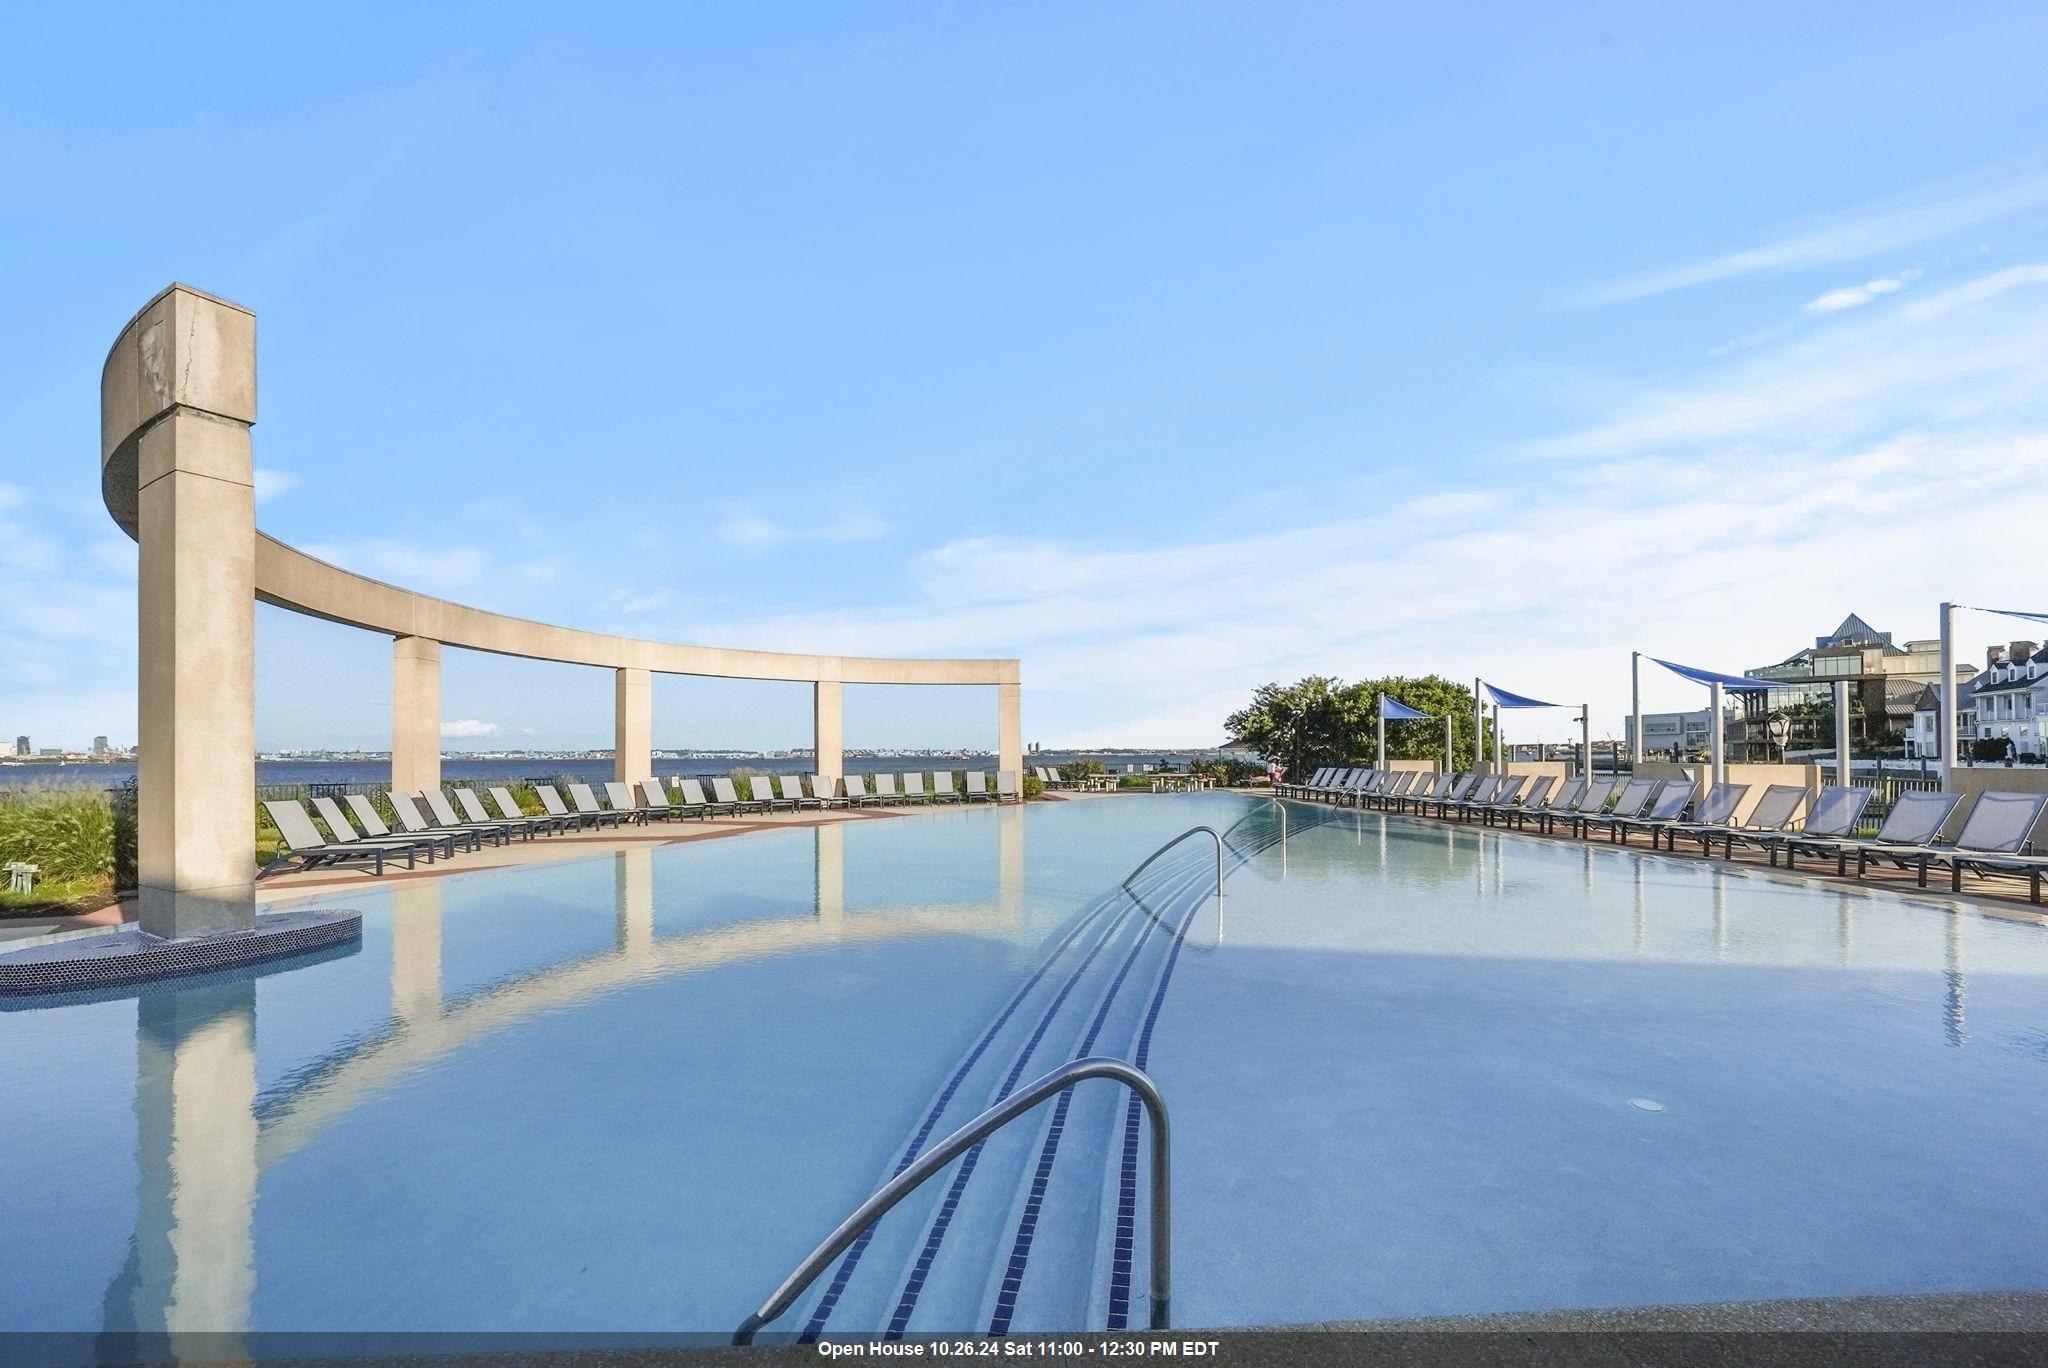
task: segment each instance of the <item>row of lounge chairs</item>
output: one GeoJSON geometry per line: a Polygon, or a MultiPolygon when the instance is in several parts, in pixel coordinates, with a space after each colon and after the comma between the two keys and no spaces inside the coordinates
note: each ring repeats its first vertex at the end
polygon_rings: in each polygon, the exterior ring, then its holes
{"type": "Polygon", "coordinates": [[[1962,891],[1964,875],[2024,878],[2032,901],[2039,905],[2048,856],[2025,853],[2028,841],[2048,804],[2048,795],[1997,791],[1981,793],[1954,841],[1940,842],[1939,834],[1961,803],[1960,793],[1901,791],[1873,837],[1857,835],[1871,789],[1829,785],[1815,797],[1798,785],[1768,785],[1744,818],[1737,820],[1755,785],[1728,783],[1713,785],[1703,793],[1691,779],[1559,780],[1553,776],[1450,774],[1327,767],[1303,783],[1278,786],[1281,796],[1527,828],[1532,822],[1549,835],[1562,826],[1582,840],[1603,831],[1611,842],[1628,843],[1633,832],[1648,833],[1652,847],[1676,851],[1680,843],[1697,841],[1704,856],[1718,844],[1725,859],[1739,846],[1764,849],[1775,868],[1781,853],[1789,870],[1801,855],[1835,860],[1837,876],[1847,877],[1852,858],[1860,879],[1875,865],[1914,871],[1919,887],[1927,887],[1930,869],[1948,869],[1952,891],[1962,891]]]}
{"type": "Polygon", "coordinates": [[[1002,771],[991,789],[985,772],[967,771],[964,790],[955,789],[951,772],[931,772],[929,787],[915,774],[879,776],[870,790],[866,776],[846,775],[842,794],[833,778],[811,774],[807,785],[796,776],[758,777],[743,798],[730,777],[712,777],[709,796],[698,778],[678,779],[679,799],[672,799],[660,780],[603,783],[604,802],[590,784],[569,784],[567,802],[552,784],[534,785],[543,813],[526,814],[507,787],[430,789],[413,796],[393,789],[387,797],[400,830],[393,831],[367,795],[319,796],[311,800],[325,834],[300,800],[266,800],[263,804],[290,851],[260,871],[258,878],[280,871],[296,859],[299,868],[368,866],[381,877],[387,862],[401,862],[410,870],[422,856],[430,863],[482,845],[628,823],[768,812],[952,802],[1011,801],[1021,797],[1017,774],[1002,771]]]}

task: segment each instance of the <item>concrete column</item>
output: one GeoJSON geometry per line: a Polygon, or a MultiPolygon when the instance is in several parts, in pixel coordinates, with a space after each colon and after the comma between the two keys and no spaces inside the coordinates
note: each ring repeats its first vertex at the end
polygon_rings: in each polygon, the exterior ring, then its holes
{"type": "Polygon", "coordinates": [[[1710,686],[1710,782],[1717,785],[1726,782],[1725,743],[1724,688],[1717,681],[1710,686]]]}
{"type": "Polygon", "coordinates": [[[1386,721],[1384,713],[1385,694],[1381,694],[1376,705],[1377,714],[1376,723],[1376,768],[1384,772],[1387,764],[1386,747],[1386,721]]]}
{"type": "Polygon", "coordinates": [[[1631,773],[1641,764],[1643,757],[1643,718],[1640,689],[1640,670],[1641,652],[1632,652],[1631,667],[1632,726],[1630,746],[1630,757],[1631,773]]]}
{"type": "Polygon", "coordinates": [[[441,787],[441,642],[419,637],[394,638],[392,710],[392,787],[408,794],[441,787]]]}
{"type": "Polygon", "coordinates": [[[1504,739],[1499,705],[1496,701],[1493,711],[1493,773],[1498,774],[1505,774],[1504,753],[1504,739]]]}
{"type": "Polygon", "coordinates": [[[248,310],[175,285],[153,300],[125,329],[108,355],[102,378],[102,460],[107,506],[139,541],[138,802],[139,922],[144,931],[167,938],[210,935],[253,927],[255,534],[251,426],[256,419],[255,320],[248,310]]]}
{"type": "Polygon", "coordinates": [[[1473,693],[1475,701],[1474,727],[1475,737],[1472,769],[1476,771],[1482,768],[1485,762],[1485,707],[1482,680],[1475,678],[1473,693]]]}
{"type": "Polygon", "coordinates": [[[1852,752],[1850,736],[1850,700],[1849,685],[1846,680],[1836,680],[1832,689],[1835,712],[1834,736],[1836,753],[1836,779],[1838,784],[1850,784],[1852,752]]]}
{"type": "Polygon", "coordinates": [[[843,686],[838,680],[822,681],[814,683],[814,744],[816,773],[828,779],[839,779],[844,773],[843,748],[843,686]]]}
{"type": "Polygon", "coordinates": [[[1021,738],[1021,684],[1017,681],[998,683],[998,770],[1017,773],[1020,785],[1023,772],[1023,750],[1021,738]]]}
{"type": "Polygon", "coordinates": [[[614,778],[627,783],[636,783],[651,776],[651,673],[645,669],[621,668],[616,671],[614,778]]]}
{"type": "Polygon", "coordinates": [[[1944,790],[1951,792],[1957,791],[1956,772],[1960,762],[1958,732],[1958,687],[1956,683],[1954,628],[1955,604],[1943,602],[1939,610],[1939,626],[1941,683],[1938,692],[1938,742],[1944,790]]]}

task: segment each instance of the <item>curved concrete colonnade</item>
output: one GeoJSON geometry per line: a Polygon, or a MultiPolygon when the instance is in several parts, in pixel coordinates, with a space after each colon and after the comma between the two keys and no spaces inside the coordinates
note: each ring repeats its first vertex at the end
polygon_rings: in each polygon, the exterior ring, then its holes
{"type": "Polygon", "coordinates": [[[442,645],[615,670],[615,773],[628,781],[650,775],[652,674],[661,673],[812,683],[817,773],[842,773],[843,683],[996,687],[999,769],[1021,771],[1020,671],[1016,659],[895,659],[737,650],[616,637],[497,614],[389,585],[320,561],[255,530],[251,427],[257,419],[255,317],[239,305],[175,283],[150,301],[124,328],[108,354],[102,377],[102,490],[108,512],[139,543],[138,866],[142,929],[164,937],[213,934],[254,924],[249,829],[254,777],[254,601],[393,636],[392,782],[410,791],[440,783],[440,657],[442,645]]]}

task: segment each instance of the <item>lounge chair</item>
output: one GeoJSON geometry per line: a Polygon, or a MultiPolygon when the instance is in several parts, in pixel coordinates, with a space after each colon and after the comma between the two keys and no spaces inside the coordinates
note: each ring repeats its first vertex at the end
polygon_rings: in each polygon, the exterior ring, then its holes
{"type": "Polygon", "coordinates": [[[360,834],[334,798],[326,796],[312,798],[312,805],[327,828],[334,842],[340,844],[409,845],[427,857],[429,863],[433,863],[438,853],[445,850],[452,859],[454,839],[429,833],[417,835],[392,833],[376,816],[373,808],[369,810],[374,824],[365,825],[360,834]]]}
{"type": "Polygon", "coordinates": [[[1378,792],[1387,782],[1388,776],[1380,771],[1367,769],[1356,772],[1353,780],[1334,795],[1332,801],[1339,805],[1362,807],[1367,797],[1378,792]]]}
{"type": "Polygon", "coordinates": [[[970,805],[977,801],[995,802],[997,794],[988,788],[986,772],[976,770],[968,770],[965,776],[965,799],[970,805]]]}
{"type": "Polygon", "coordinates": [[[1468,818],[1476,816],[1490,826],[1496,815],[1513,809],[1524,801],[1524,796],[1531,783],[1532,776],[1526,775],[1507,775],[1503,785],[1488,802],[1471,806],[1462,814],[1468,818]]]}
{"type": "Polygon", "coordinates": [[[1791,868],[1794,854],[1790,846],[1803,840],[1819,843],[1853,838],[1864,810],[1873,794],[1870,788],[1848,785],[1826,786],[1814,801],[1800,829],[1769,833],[1737,834],[1736,843],[1766,847],[1772,866],[1777,866],[1780,849],[1786,853],[1787,868],[1791,868]]]}
{"type": "Polygon", "coordinates": [[[1319,768],[1305,781],[1282,782],[1274,785],[1275,796],[1293,796],[1304,790],[1313,788],[1331,775],[1336,767],[1324,766],[1319,768]]]}
{"type": "Polygon", "coordinates": [[[1422,776],[1421,771],[1398,771],[1393,777],[1392,782],[1372,797],[1373,804],[1379,808],[1386,809],[1397,805],[1401,800],[1415,785],[1422,776]]]}
{"type": "Polygon", "coordinates": [[[961,795],[955,787],[952,772],[948,771],[930,772],[929,778],[932,800],[937,803],[961,802],[961,795]]]}
{"type": "Polygon", "coordinates": [[[1429,799],[1418,805],[1418,813],[1434,809],[1434,815],[1440,818],[1447,816],[1450,805],[1461,800],[1476,789],[1483,777],[1473,772],[1454,776],[1448,788],[1434,795],[1429,799]]]}
{"type": "Polygon", "coordinates": [[[1799,852],[1836,857],[1838,876],[1846,877],[1849,856],[1857,855],[1859,876],[1867,867],[1868,853],[1887,847],[1923,847],[1931,844],[1960,801],[1960,794],[1919,791],[1900,791],[1874,839],[1862,840],[1851,837],[1818,840],[1810,830],[1801,832],[1784,842],[1788,869],[1799,852]]]}
{"type": "Polygon", "coordinates": [[[900,804],[903,796],[898,792],[894,774],[879,773],[873,776],[873,799],[877,804],[890,805],[900,804]]]}
{"type": "Polygon", "coordinates": [[[1512,825],[1515,816],[1528,811],[1540,810],[1550,791],[1557,784],[1557,775],[1543,775],[1530,778],[1528,784],[1519,793],[1511,794],[1480,810],[1480,816],[1490,826],[1498,817],[1504,825],[1512,825]]]}
{"type": "Polygon", "coordinates": [[[1760,835],[1774,835],[1784,832],[1806,801],[1808,792],[1802,785],[1772,785],[1767,787],[1747,819],[1739,823],[1732,821],[1733,808],[1718,822],[1711,820],[1712,796],[1703,807],[1698,821],[1672,824],[1665,828],[1666,849],[1675,851],[1677,839],[1700,840],[1702,856],[1709,855],[1715,839],[1723,841],[1724,858],[1732,858],[1732,847],[1737,841],[1760,835]]]}
{"type": "Polygon", "coordinates": [[[776,782],[780,798],[790,806],[792,810],[801,810],[812,807],[822,809],[825,805],[824,801],[814,796],[807,796],[804,791],[802,777],[794,775],[785,775],[777,777],[776,782]]]}
{"type": "MultiPolygon", "coordinates": [[[[1627,844],[1631,832],[1638,829],[1648,831],[1652,838],[1652,849],[1659,848],[1663,828],[1685,820],[1688,812],[1694,809],[1700,797],[1699,785],[1685,779],[1666,782],[1653,801],[1638,816],[1621,820],[1613,825],[1611,836],[1623,844],[1627,844]]],[[[1744,785],[1733,802],[1728,804],[1727,811],[1732,813],[1749,786],[1744,785]]]]}
{"type": "Polygon", "coordinates": [[[1594,812],[1574,815],[1574,836],[1589,838],[1594,827],[1599,826],[1610,830],[1620,822],[1634,820],[1643,812],[1665,781],[1649,778],[1631,778],[1616,795],[1613,805],[1604,813],[1594,812]]]}
{"type": "Polygon", "coordinates": [[[393,810],[406,834],[412,836],[433,835],[449,839],[455,846],[473,851],[480,849],[482,841],[487,835],[502,844],[506,838],[503,832],[485,832],[465,826],[451,827],[438,825],[423,815],[413,796],[394,789],[386,794],[393,810]]]}
{"type": "Polygon", "coordinates": [[[996,796],[998,804],[1005,801],[1022,801],[1022,794],[1018,773],[1014,771],[998,771],[996,781],[996,796]]]}
{"type": "Polygon", "coordinates": [[[486,792],[501,817],[507,820],[527,820],[536,824],[536,830],[545,830],[550,836],[581,825],[573,814],[558,815],[545,812],[538,816],[525,812],[507,787],[493,785],[486,792]]]}
{"type": "Polygon", "coordinates": [[[925,788],[920,773],[910,772],[901,774],[902,798],[906,803],[929,804],[932,800],[932,796],[925,788]]]}
{"type": "Polygon", "coordinates": [[[481,822],[469,821],[458,814],[445,793],[437,788],[422,791],[418,796],[426,804],[430,821],[435,829],[472,831],[487,839],[495,839],[501,844],[507,843],[515,835],[526,837],[531,836],[522,823],[486,820],[481,822]]]}
{"type": "Polygon", "coordinates": [[[873,805],[882,800],[868,789],[865,776],[849,774],[844,777],[845,795],[843,801],[846,806],[857,808],[873,805]]]}
{"type": "Polygon", "coordinates": [[[603,824],[601,818],[570,809],[552,784],[535,784],[535,791],[549,817],[561,819],[581,829],[603,824]]]}
{"type": "Polygon", "coordinates": [[[371,842],[356,838],[351,827],[347,838],[332,840],[322,837],[303,805],[296,800],[265,800],[263,804],[287,845],[289,853],[269,863],[256,875],[259,879],[276,872],[293,859],[298,859],[301,869],[369,863],[378,877],[382,875],[385,860],[403,858],[408,869],[414,867],[418,841],[371,842]]]}
{"type": "Polygon", "coordinates": [[[1472,809],[1478,806],[1495,802],[1508,786],[1507,776],[1485,775],[1461,797],[1450,800],[1440,806],[1440,813],[1444,815],[1454,815],[1463,820],[1472,809]]]}
{"type": "MultiPolygon", "coordinates": [[[[394,832],[386,825],[370,800],[362,794],[346,794],[343,799],[355,821],[369,840],[388,842],[409,839],[425,842],[430,854],[430,863],[434,854],[454,858],[458,844],[475,848],[474,840],[456,833],[416,833],[408,837],[394,832]]],[[[332,802],[316,798],[314,802],[317,808],[323,801],[332,802]]]]}
{"type": "Polygon", "coordinates": [[[570,798],[579,814],[595,818],[599,825],[620,825],[629,820],[644,824],[646,814],[630,809],[623,811],[607,808],[598,802],[591,785],[584,783],[571,783],[569,787],[570,798]]]}
{"type": "Polygon", "coordinates": [[[686,805],[671,801],[665,785],[657,778],[650,777],[639,782],[638,791],[642,801],[641,806],[647,811],[650,818],[661,818],[665,820],[678,820],[686,816],[696,816],[700,818],[704,815],[701,810],[692,810],[686,805]]]}
{"type": "Polygon", "coordinates": [[[1554,805],[1539,816],[1544,834],[1553,836],[1558,821],[1570,822],[1576,836],[1579,819],[1602,812],[1610,799],[1614,797],[1620,785],[1617,780],[1596,778],[1589,781],[1575,803],[1554,805]]]}
{"type": "Polygon", "coordinates": [[[817,801],[821,808],[829,809],[848,805],[847,800],[836,795],[836,784],[834,780],[818,774],[809,775],[809,785],[812,797],[817,801]]]}
{"type": "Polygon", "coordinates": [[[1458,776],[1451,772],[1445,772],[1434,776],[1424,783],[1418,785],[1401,799],[1397,805],[1401,811],[1408,811],[1412,805],[1414,811],[1421,812],[1431,803],[1447,797],[1458,780],[1458,776]]]}
{"type": "Polygon", "coordinates": [[[2029,878],[2031,901],[2040,903],[2041,872],[2048,867],[2048,857],[2028,856],[2021,853],[2041,817],[2048,795],[1986,790],[1980,793],[1955,841],[1908,848],[1863,849],[1858,851],[1858,873],[1860,878],[1872,858],[1883,858],[1902,868],[1916,867],[1919,886],[1926,887],[1929,865],[1950,867],[1952,891],[1961,892],[1964,871],[2008,873],[2029,878]]]}
{"type": "Polygon", "coordinates": [[[1320,799],[1343,790],[1360,771],[1346,767],[1339,767],[1330,772],[1319,782],[1304,786],[1298,796],[1311,799],[1320,799]]]}
{"type": "Polygon", "coordinates": [[[800,788],[794,795],[778,789],[777,776],[759,775],[749,777],[750,793],[753,799],[767,804],[765,810],[770,812],[785,808],[791,811],[798,810],[801,793],[800,788]]]}
{"type": "Polygon", "coordinates": [[[484,807],[478,795],[469,787],[457,786],[452,790],[455,800],[459,804],[465,825],[476,827],[499,825],[518,832],[528,840],[538,831],[548,829],[548,820],[529,817],[522,813],[509,817],[494,817],[484,807]]]}
{"type": "Polygon", "coordinates": [[[1570,810],[1583,795],[1586,785],[1585,780],[1573,780],[1560,786],[1553,784],[1546,793],[1533,793],[1520,805],[1506,815],[1509,823],[1520,831],[1530,819],[1540,819],[1570,810]]]}
{"type": "Polygon", "coordinates": [[[705,817],[722,813],[736,814],[740,811],[736,795],[730,804],[721,799],[706,798],[700,779],[692,777],[679,778],[678,786],[682,794],[684,807],[705,817]]]}
{"type": "Polygon", "coordinates": [[[714,798],[722,806],[729,808],[736,813],[761,812],[770,810],[772,803],[768,800],[752,796],[744,799],[740,798],[733,780],[725,776],[714,776],[711,781],[714,798]]]}
{"type": "Polygon", "coordinates": [[[665,795],[658,804],[643,804],[634,788],[625,781],[604,781],[605,798],[612,811],[630,816],[642,825],[654,818],[668,819],[673,816],[665,795]]]}

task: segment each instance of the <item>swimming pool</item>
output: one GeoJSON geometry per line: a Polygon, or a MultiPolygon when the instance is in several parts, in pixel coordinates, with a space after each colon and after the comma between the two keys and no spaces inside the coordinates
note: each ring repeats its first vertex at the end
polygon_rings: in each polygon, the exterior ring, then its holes
{"type": "MultiPolygon", "coordinates": [[[[2048,1151],[2048,930],[1962,906],[1411,818],[1292,805],[1284,842],[1277,803],[1216,794],[1093,800],[798,829],[365,889],[361,947],[323,960],[0,1014],[0,1327],[52,1331],[729,1333],[833,1226],[921,1146],[1064,1059],[1095,1052],[1139,1061],[1174,1112],[1176,1324],[1233,1326],[1506,1310],[2048,1286],[2034,1190],[2048,1151]],[[1124,894],[1118,882],[1162,841],[1200,822],[1231,832],[1234,869],[1220,916],[1207,842],[1181,845],[1124,894]]],[[[1145,1322],[1145,1160],[1133,1102],[1110,1084],[1091,1082],[1007,1129],[893,1213],[771,1328],[777,1333],[1073,1328],[1145,1322]]]]}

